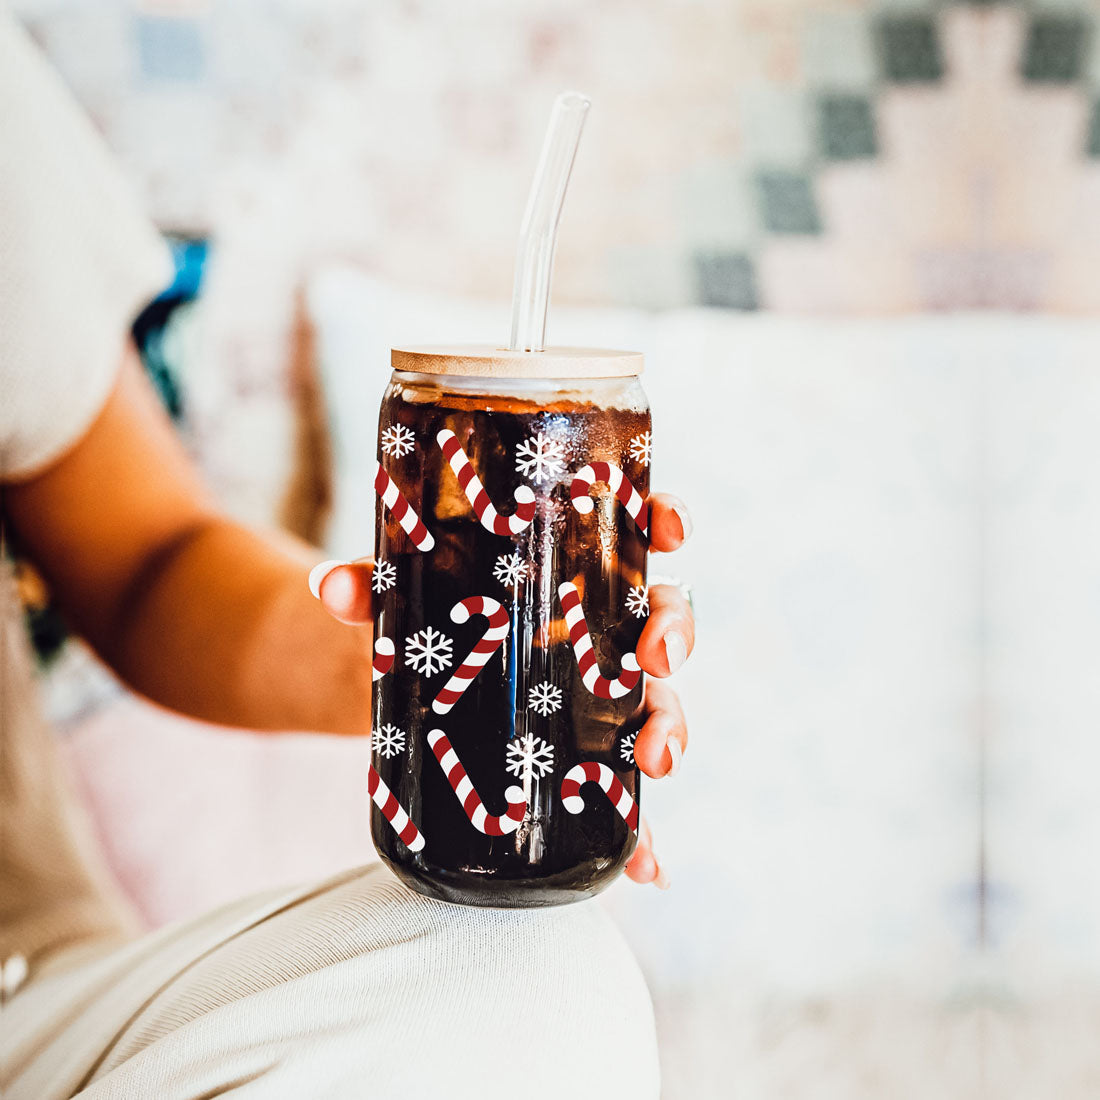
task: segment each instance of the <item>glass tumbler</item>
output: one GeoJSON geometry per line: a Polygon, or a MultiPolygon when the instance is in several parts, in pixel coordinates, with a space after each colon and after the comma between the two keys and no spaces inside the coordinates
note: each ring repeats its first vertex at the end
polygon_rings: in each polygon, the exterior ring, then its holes
{"type": "Polygon", "coordinates": [[[639,779],[632,748],[641,723],[642,677],[634,652],[648,612],[647,567],[651,417],[639,377],[644,362],[638,353],[591,349],[549,349],[543,352],[424,347],[392,349],[393,375],[381,405],[376,482],[375,641],[371,787],[373,840],[384,861],[412,888],[445,901],[499,907],[531,907],[565,903],[595,894],[619,874],[635,848],[639,823],[639,779]]]}

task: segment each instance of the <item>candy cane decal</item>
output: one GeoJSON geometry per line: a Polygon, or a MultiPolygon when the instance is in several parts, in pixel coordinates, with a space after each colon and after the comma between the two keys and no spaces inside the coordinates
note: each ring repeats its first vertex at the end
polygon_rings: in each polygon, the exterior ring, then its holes
{"type": "Polygon", "coordinates": [[[372,764],[368,769],[367,785],[369,794],[388,822],[411,852],[418,852],[425,847],[425,838],[377,772],[372,764]]]}
{"type": "Polygon", "coordinates": [[[447,714],[508,635],[510,624],[509,615],[499,602],[489,596],[472,596],[461,601],[452,607],[451,618],[457,624],[465,623],[475,614],[485,615],[489,621],[486,631],[459,668],[440,691],[431,706],[437,714],[447,714]]]}
{"type": "Polygon", "coordinates": [[[622,503],[634,524],[643,536],[648,536],[648,505],[617,465],[601,461],[589,464],[576,473],[571,485],[570,494],[573,505],[580,514],[589,514],[595,507],[589,494],[595,483],[606,482],[622,503]]]}
{"type": "Polygon", "coordinates": [[[568,771],[562,782],[561,795],[563,805],[570,814],[578,814],[586,807],[580,791],[583,784],[589,782],[597,783],[605,793],[629,828],[637,835],[639,812],[636,803],[612,769],[603,763],[589,761],[577,764],[568,771]]]}
{"type": "Polygon", "coordinates": [[[508,807],[507,813],[497,816],[489,815],[451,744],[442,730],[434,729],[428,735],[428,742],[446,777],[474,827],[484,834],[491,836],[502,836],[516,831],[525,816],[526,808],[526,798],[521,788],[512,784],[504,792],[508,807]]]}
{"type": "Polygon", "coordinates": [[[517,508],[512,516],[504,517],[498,514],[461,445],[452,431],[443,428],[436,437],[445,458],[458,478],[460,484],[482,525],[491,532],[505,536],[519,534],[527,528],[533,519],[536,508],[534,491],[528,486],[522,485],[513,490],[517,508]]]}
{"type": "Polygon", "coordinates": [[[385,637],[379,637],[375,643],[372,665],[373,675],[373,681],[377,681],[384,677],[393,667],[395,659],[395,648],[393,640],[385,637]]]}
{"type": "Polygon", "coordinates": [[[430,551],[435,545],[434,539],[408,501],[404,494],[381,465],[378,465],[374,483],[376,491],[384,506],[388,507],[401,526],[409,535],[418,550],[425,552],[430,551]]]}
{"type": "Polygon", "coordinates": [[[594,651],[591,638],[577,588],[571,582],[564,582],[559,586],[558,593],[583,684],[593,694],[600,698],[615,699],[625,696],[637,686],[641,676],[640,668],[634,651],[623,654],[621,675],[615,679],[608,679],[601,674],[594,651]]]}

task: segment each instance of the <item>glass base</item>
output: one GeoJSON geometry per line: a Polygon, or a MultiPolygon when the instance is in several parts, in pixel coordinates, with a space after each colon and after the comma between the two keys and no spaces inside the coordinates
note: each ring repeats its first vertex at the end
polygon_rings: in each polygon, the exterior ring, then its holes
{"type": "Polygon", "coordinates": [[[488,908],[510,909],[541,908],[571,904],[596,896],[619,877],[625,864],[625,859],[589,880],[578,882],[574,873],[559,879],[507,879],[498,875],[484,876],[433,869],[429,870],[393,861],[382,854],[383,861],[404,884],[422,895],[454,904],[488,908]]]}

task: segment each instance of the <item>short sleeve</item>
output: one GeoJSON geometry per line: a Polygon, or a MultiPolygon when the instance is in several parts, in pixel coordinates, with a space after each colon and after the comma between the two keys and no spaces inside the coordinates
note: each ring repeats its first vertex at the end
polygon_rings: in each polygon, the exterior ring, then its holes
{"type": "Polygon", "coordinates": [[[80,439],[104,404],[113,385],[133,317],[171,280],[168,251],[145,216],[101,139],[20,26],[0,10],[0,478],[22,478],[46,467],[80,439]]]}

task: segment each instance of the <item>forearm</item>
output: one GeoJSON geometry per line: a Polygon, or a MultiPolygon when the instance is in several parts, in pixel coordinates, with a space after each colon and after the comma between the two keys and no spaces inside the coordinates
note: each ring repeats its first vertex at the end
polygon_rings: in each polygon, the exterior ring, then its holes
{"type": "Polygon", "coordinates": [[[369,630],[339,624],[310,595],[306,582],[314,552],[285,535],[262,536],[222,517],[207,495],[130,348],[108,403],[79,443],[46,470],[24,482],[5,486],[4,510],[29,557],[41,568],[60,604],[72,622],[126,681],[155,701],[205,720],[253,728],[368,732],[371,689],[369,630]]]}
{"type": "Polygon", "coordinates": [[[330,617],[308,591],[306,577],[314,556],[307,547],[286,536],[264,537],[233,523],[215,517],[183,533],[148,561],[122,598],[110,626],[93,639],[104,656],[127,682],[158,703],[209,721],[250,728],[318,730],[341,733],[368,733],[371,691],[369,629],[344,625],[330,617]]]}

